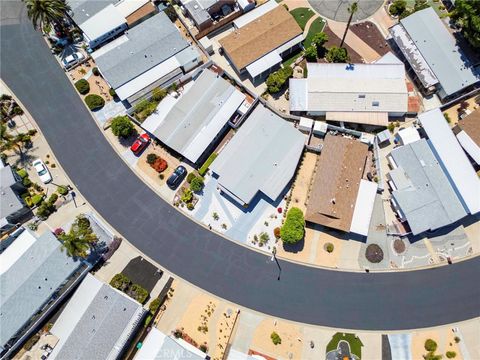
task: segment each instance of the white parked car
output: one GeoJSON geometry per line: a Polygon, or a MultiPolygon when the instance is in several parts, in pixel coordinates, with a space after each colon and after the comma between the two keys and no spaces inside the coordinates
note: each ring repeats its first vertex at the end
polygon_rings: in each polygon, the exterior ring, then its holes
{"type": "Polygon", "coordinates": [[[68,68],[74,65],[75,64],[80,62],[85,59],[85,58],[84,54],[79,51],[67,56],[66,58],[62,60],[63,66],[66,68],[68,68]]]}
{"type": "Polygon", "coordinates": [[[33,161],[32,165],[33,165],[41,181],[46,184],[52,181],[52,177],[48,169],[44,163],[41,159],[36,159],[38,160],[33,161]]]}

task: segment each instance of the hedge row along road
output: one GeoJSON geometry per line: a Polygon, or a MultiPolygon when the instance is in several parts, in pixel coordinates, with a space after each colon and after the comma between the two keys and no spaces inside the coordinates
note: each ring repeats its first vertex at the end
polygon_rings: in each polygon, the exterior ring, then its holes
{"type": "Polygon", "coordinates": [[[334,271],[305,266],[281,260],[281,280],[277,280],[278,268],[267,256],[238,245],[206,230],[177,211],[159,197],[139,179],[111,148],[64,73],[51,54],[40,34],[34,31],[19,1],[2,1],[0,10],[1,18],[1,77],[34,117],[61,164],[80,191],[97,211],[132,244],[170,271],[203,289],[242,306],[274,316],[300,322],[348,329],[393,330],[417,328],[445,324],[480,316],[479,257],[448,266],[418,271],[382,273],[361,273],[334,271]]]}

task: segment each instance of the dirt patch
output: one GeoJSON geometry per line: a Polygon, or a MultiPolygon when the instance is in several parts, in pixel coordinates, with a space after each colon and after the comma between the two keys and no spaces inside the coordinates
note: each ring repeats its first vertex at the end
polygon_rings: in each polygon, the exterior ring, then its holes
{"type": "Polygon", "coordinates": [[[383,56],[391,50],[388,44],[383,36],[376,26],[376,25],[371,22],[368,21],[357,24],[351,25],[350,30],[361,39],[369,46],[379,54],[383,56]]]}
{"type": "Polygon", "coordinates": [[[301,338],[301,334],[298,326],[292,323],[282,322],[270,319],[267,319],[259,324],[254,333],[250,349],[275,358],[292,359],[302,359],[302,343],[297,340],[301,338]],[[281,343],[277,345],[274,345],[271,338],[272,332],[276,332],[280,337],[281,343]]]}
{"type": "MultiPolygon", "coordinates": [[[[326,25],[323,31],[327,34],[329,39],[327,43],[325,44],[325,48],[327,49],[333,46],[340,46],[341,40],[329,27],[330,26],[326,25]]],[[[344,42],[344,46],[347,50],[350,57],[351,62],[354,63],[360,63],[364,62],[364,59],[355,51],[348,45],[344,42]]],[[[319,62],[326,62],[326,60],[320,58],[319,62]]]]}

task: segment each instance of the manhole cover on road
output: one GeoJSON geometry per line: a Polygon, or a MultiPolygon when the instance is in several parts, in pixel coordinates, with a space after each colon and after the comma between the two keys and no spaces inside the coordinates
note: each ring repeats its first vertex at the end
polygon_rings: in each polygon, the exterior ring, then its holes
{"type": "MultiPolygon", "coordinates": [[[[347,9],[354,0],[308,0],[311,6],[322,16],[336,21],[347,22],[350,15],[347,9]]],[[[365,19],[373,15],[382,5],[384,1],[382,0],[357,0],[358,4],[358,11],[354,14],[352,22],[365,19]]]]}

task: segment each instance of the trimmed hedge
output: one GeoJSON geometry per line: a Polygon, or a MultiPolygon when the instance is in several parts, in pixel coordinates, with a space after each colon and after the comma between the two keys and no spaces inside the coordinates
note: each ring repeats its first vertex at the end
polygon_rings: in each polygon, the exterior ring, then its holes
{"type": "Polygon", "coordinates": [[[218,155],[217,153],[212,153],[198,171],[201,176],[204,176],[206,173],[210,165],[211,165],[218,155]]]}
{"type": "Polygon", "coordinates": [[[64,196],[68,194],[68,190],[67,186],[62,186],[64,185],[57,187],[57,190],[59,194],[64,196]]]}
{"type": "Polygon", "coordinates": [[[85,102],[91,111],[100,109],[105,105],[105,101],[101,96],[94,94],[90,94],[85,97],[85,102]]]}
{"type": "Polygon", "coordinates": [[[79,79],[75,84],[75,86],[78,92],[83,95],[87,94],[90,90],[90,86],[87,80],[83,79],[79,79]]]}
{"type": "Polygon", "coordinates": [[[160,306],[161,304],[160,298],[155,298],[149,305],[149,309],[152,314],[155,314],[160,306]]]}
{"type": "Polygon", "coordinates": [[[28,176],[28,175],[25,169],[20,169],[16,171],[17,173],[22,179],[28,176]]]}
{"type": "Polygon", "coordinates": [[[303,239],[305,231],[305,222],[303,212],[299,208],[293,207],[288,211],[285,222],[280,231],[282,241],[286,243],[293,244],[303,239]]]}

